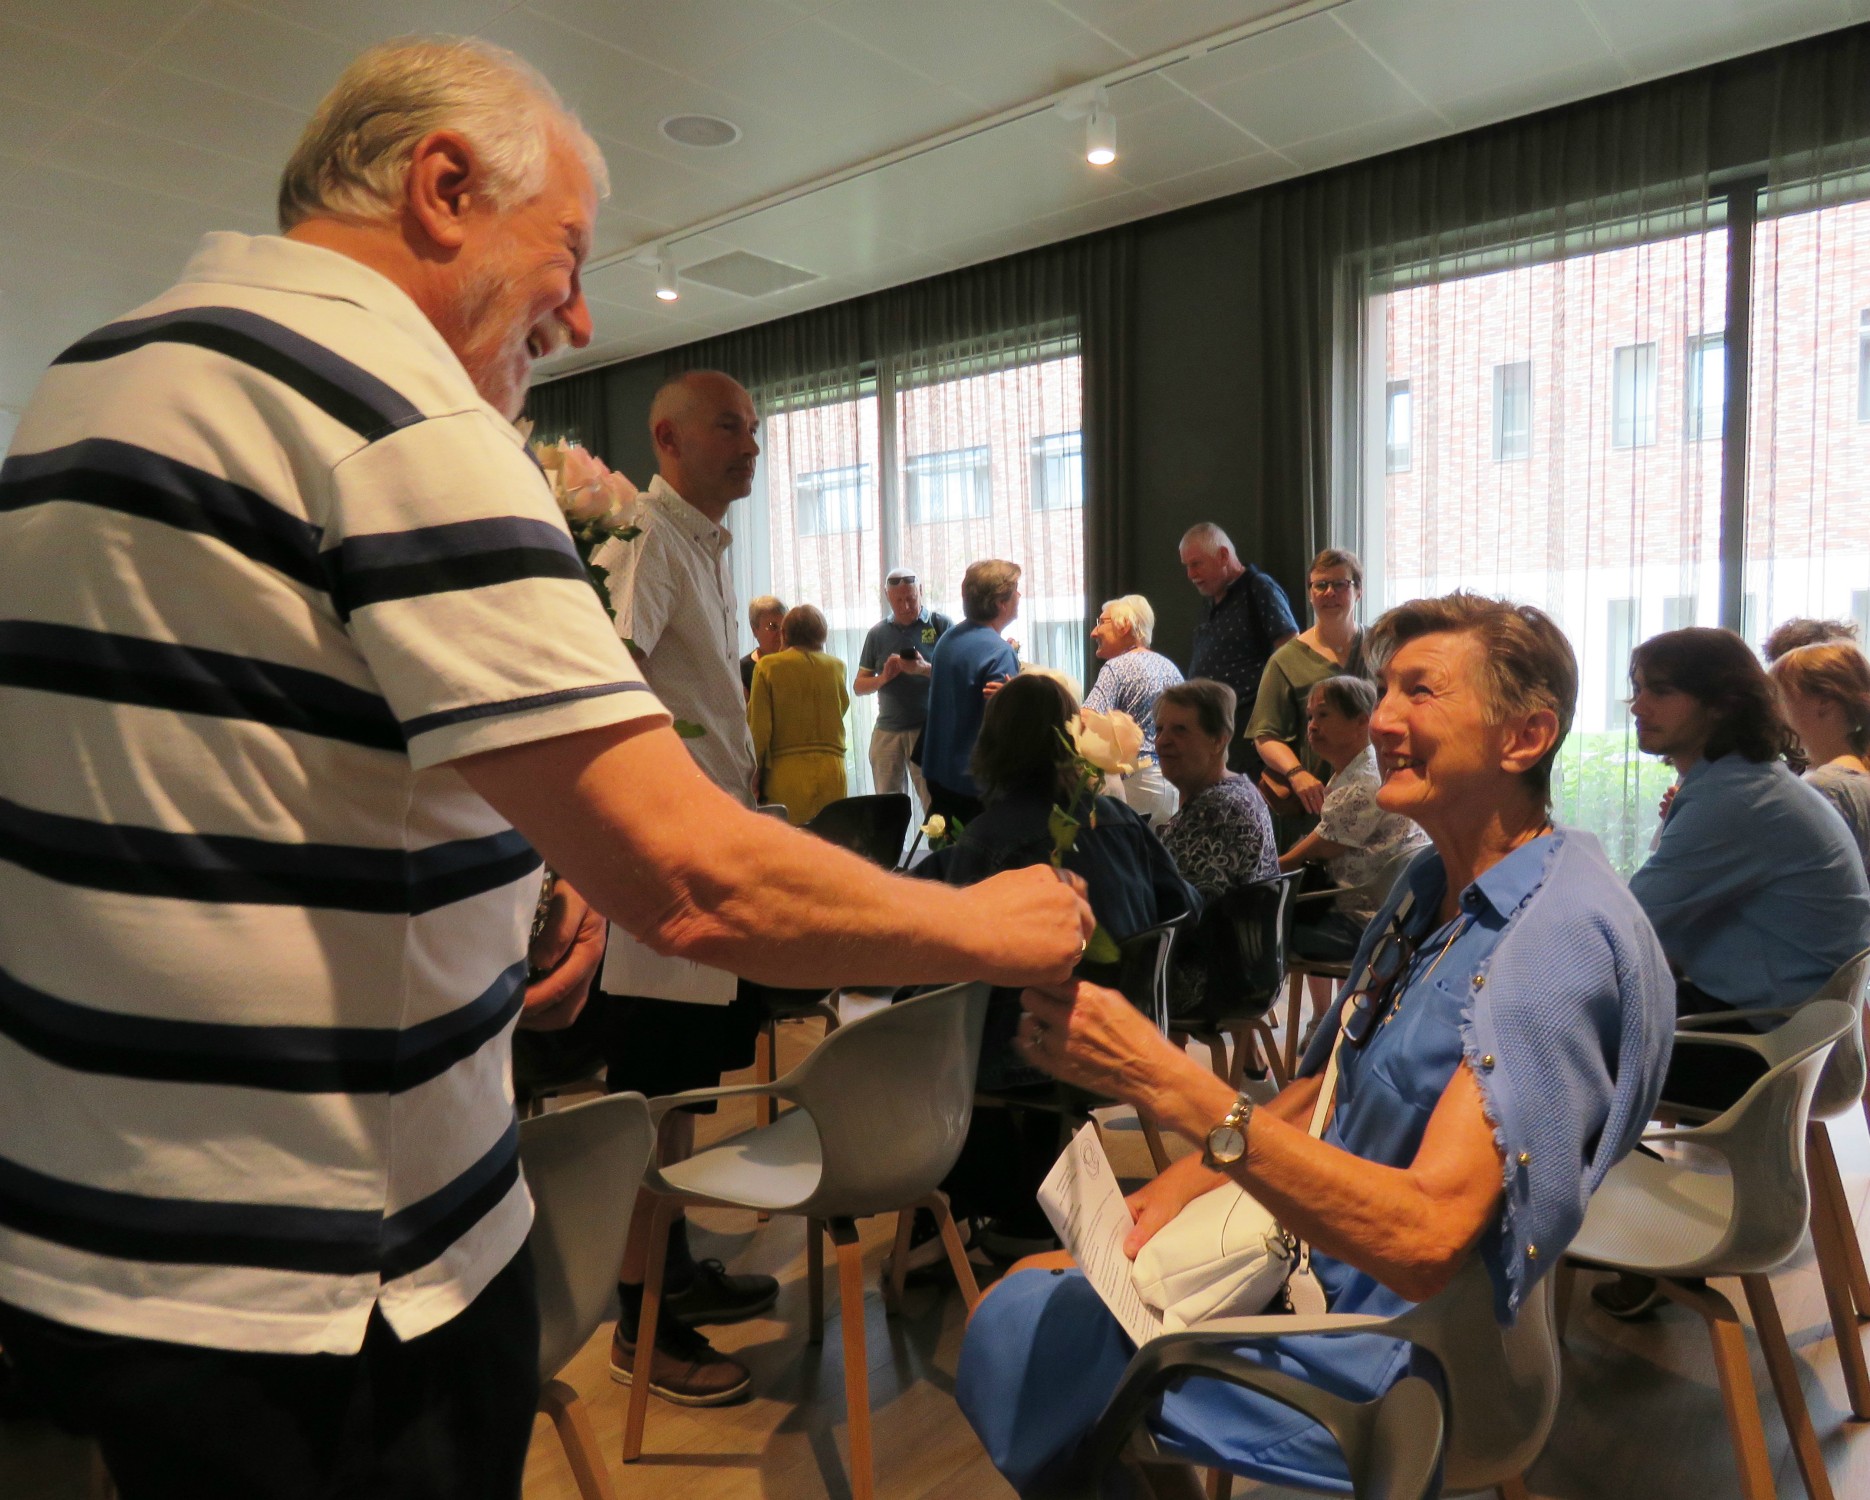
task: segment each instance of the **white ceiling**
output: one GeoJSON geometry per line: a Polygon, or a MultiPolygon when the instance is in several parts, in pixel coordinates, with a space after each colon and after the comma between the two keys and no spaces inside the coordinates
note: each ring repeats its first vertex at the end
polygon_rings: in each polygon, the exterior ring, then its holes
{"type": "Polygon", "coordinates": [[[1288,0],[500,0],[0,0],[0,453],[41,370],[60,347],[167,286],[199,234],[212,227],[266,232],[276,174],[310,110],[351,56],[369,42],[414,30],[477,32],[525,54],[552,79],[605,148],[614,187],[600,219],[599,254],[675,234],[678,266],[741,248],[819,273],[808,285],[753,300],[690,283],[674,305],[655,300],[652,269],[620,262],[589,277],[597,341],[542,374],[633,356],[1870,18],[1870,0],[1355,0],[1318,6],[1244,41],[1112,88],[1120,157],[1101,171],[1082,160],[1083,128],[1046,111],[681,241],[680,230],[1214,33],[1296,8],[1288,0]],[[674,112],[717,112],[742,126],[739,144],[707,152],[663,140],[657,123],[674,112]]]}

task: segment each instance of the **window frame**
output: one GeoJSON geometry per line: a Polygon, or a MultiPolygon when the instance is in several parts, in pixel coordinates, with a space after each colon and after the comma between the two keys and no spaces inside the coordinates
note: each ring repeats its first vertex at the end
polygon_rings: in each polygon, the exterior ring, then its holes
{"type": "Polygon", "coordinates": [[[1039,435],[1029,443],[1031,509],[1037,512],[1059,512],[1083,509],[1084,493],[1083,434],[1081,428],[1072,431],[1039,435]],[[1049,499],[1051,488],[1045,478],[1050,466],[1059,463],[1076,468],[1076,484],[1063,486],[1071,497],[1061,501],[1049,499]]]}
{"type": "Polygon", "coordinates": [[[1724,329],[1690,336],[1686,344],[1684,391],[1685,441],[1689,443],[1718,440],[1724,436],[1725,410],[1727,395],[1726,364],[1726,334],[1724,329]],[[1717,361],[1721,374],[1721,401],[1712,413],[1713,420],[1711,431],[1706,420],[1710,416],[1703,398],[1705,387],[1704,357],[1711,351],[1718,351],[1717,361]]]}
{"type": "Polygon", "coordinates": [[[991,443],[904,457],[903,464],[905,524],[912,526],[945,524],[991,517],[993,504],[991,443]],[[960,509],[952,511],[948,504],[950,485],[941,485],[942,502],[938,513],[931,513],[925,495],[930,479],[948,480],[953,477],[966,477],[968,493],[960,509]]]}
{"type": "Polygon", "coordinates": [[[1385,386],[1385,474],[1408,473],[1412,469],[1413,453],[1413,396],[1411,378],[1387,379],[1385,386]],[[1399,400],[1406,414],[1403,424],[1402,441],[1398,444],[1396,416],[1399,400]]]}
{"type": "Polygon", "coordinates": [[[1533,376],[1531,359],[1498,362],[1493,366],[1492,457],[1495,463],[1528,461],[1531,457],[1533,420],[1532,416],[1533,376]],[[1511,427],[1507,426],[1508,404],[1514,393],[1512,386],[1519,373],[1523,372],[1521,399],[1523,403],[1522,422],[1511,427]]]}
{"type": "Polygon", "coordinates": [[[794,519],[797,533],[801,538],[859,534],[870,529],[867,516],[867,499],[874,486],[874,466],[865,460],[853,465],[845,465],[793,475],[791,481],[794,498],[794,519]],[[852,520],[854,524],[824,524],[829,518],[822,508],[824,499],[829,494],[854,495],[854,506],[840,505],[840,520],[852,520]],[[807,488],[820,503],[819,524],[808,526],[806,519],[807,488]],[[846,476],[854,477],[856,485],[812,483],[846,476]]]}
{"type": "Polygon", "coordinates": [[[1612,402],[1611,447],[1620,450],[1654,446],[1658,438],[1659,343],[1655,339],[1614,346],[1612,353],[1612,402]]]}

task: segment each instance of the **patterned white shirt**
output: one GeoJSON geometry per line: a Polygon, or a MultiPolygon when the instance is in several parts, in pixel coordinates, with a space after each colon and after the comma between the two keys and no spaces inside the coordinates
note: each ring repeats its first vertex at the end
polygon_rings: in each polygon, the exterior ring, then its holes
{"type": "Polygon", "coordinates": [[[1318,828],[1321,837],[1347,847],[1347,852],[1326,861],[1326,869],[1341,890],[1336,906],[1351,918],[1367,923],[1389,894],[1394,880],[1410,857],[1430,842],[1426,833],[1410,819],[1384,810],[1375,800],[1381,781],[1373,747],[1368,746],[1328,781],[1318,828]]]}

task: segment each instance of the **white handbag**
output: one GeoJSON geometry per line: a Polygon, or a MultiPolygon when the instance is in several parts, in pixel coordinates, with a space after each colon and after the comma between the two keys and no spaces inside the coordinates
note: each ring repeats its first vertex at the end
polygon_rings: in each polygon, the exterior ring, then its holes
{"type": "MultiPolygon", "coordinates": [[[[1178,1332],[1215,1318],[1252,1316],[1267,1310],[1285,1291],[1296,1314],[1325,1312],[1325,1297],[1310,1268],[1310,1249],[1282,1227],[1273,1214],[1236,1183],[1229,1182],[1192,1200],[1141,1248],[1132,1266],[1141,1299],[1162,1315],[1164,1332],[1178,1332]]],[[[1339,1049],[1345,1040],[1341,1025],[1308,1128],[1314,1139],[1321,1134],[1334,1102],[1339,1049]]]]}

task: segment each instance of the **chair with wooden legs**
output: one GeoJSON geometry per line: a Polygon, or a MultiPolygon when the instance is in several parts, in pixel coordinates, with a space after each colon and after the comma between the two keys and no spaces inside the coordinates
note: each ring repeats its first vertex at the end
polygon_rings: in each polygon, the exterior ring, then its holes
{"type": "Polygon", "coordinates": [[[1677,1031],[1676,1050],[1722,1047],[1751,1049],[1768,1067],[1735,1105],[1705,1124],[1649,1132],[1644,1141],[1692,1146],[1692,1160],[1666,1159],[1639,1150],[1618,1163],[1595,1193],[1561,1270],[1561,1308],[1567,1307],[1574,1265],[1654,1276],[1665,1295],[1697,1312],[1707,1323],[1746,1500],[1773,1500],[1776,1490],[1741,1324],[1730,1301],[1706,1282],[1716,1276],[1740,1278],[1799,1469],[1811,1500],[1834,1500],[1768,1274],[1800,1248],[1813,1208],[1806,1170],[1810,1110],[1821,1073],[1836,1043],[1859,1022],[1856,1012],[1839,1000],[1810,1001],[1770,1034],[1677,1031]]]}
{"type": "MultiPolygon", "coordinates": [[[[918,1206],[934,1213],[955,1276],[970,1311],[980,1295],[952,1218],[936,1188],[959,1156],[970,1118],[989,989],[976,983],[952,986],[903,1001],[842,1026],[777,1082],[695,1090],[653,1101],[649,1111],[657,1122],[688,1102],[767,1094],[795,1106],[772,1123],[738,1134],[681,1162],[648,1172],[645,1184],[656,1194],[634,1378],[630,1389],[623,1450],[625,1462],[641,1457],[667,1235],[678,1204],[731,1207],[806,1218],[812,1341],[822,1338],[823,1238],[830,1234],[838,1263],[853,1500],[872,1500],[874,1483],[863,1303],[863,1268],[854,1220],[896,1211],[899,1247],[918,1206]]],[[[886,1306],[894,1308],[902,1285],[899,1280],[885,1289],[886,1306]]],[[[907,1258],[896,1256],[899,1277],[907,1258]]]]}
{"type": "Polygon", "coordinates": [[[636,1188],[648,1163],[653,1133],[647,1104],[641,1095],[625,1092],[541,1114],[520,1124],[520,1158],[536,1210],[530,1238],[540,1305],[541,1410],[553,1418],[582,1500],[617,1500],[581,1398],[558,1374],[588,1342],[607,1312],[637,1196],[636,1188]]]}
{"type": "MultiPolygon", "coordinates": [[[[1814,1254],[1837,1344],[1850,1408],[1856,1420],[1870,1420],[1870,1366],[1866,1362],[1860,1323],[1870,1317],[1870,1281],[1862,1245],[1834,1153],[1827,1123],[1865,1101],[1866,1067],[1863,1024],[1870,987],[1870,949],[1846,962],[1808,1003],[1827,1000],[1848,1004],[1861,1019],[1837,1043],[1819,1077],[1807,1130],[1807,1166],[1814,1254]]],[[[1680,1018],[1680,1030],[1728,1029],[1738,1024],[1731,1013],[1680,1018]]],[[[1782,1021],[1803,1007],[1745,1011],[1747,1021],[1769,1018],[1782,1021]]],[[[1713,1113],[1672,1106],[1684,1119],[1712,1118],[1713,1113]]]]}
{"type": "Polygon", "coordinates": [[[1238,1091],[1256,1043],[1263,1049],[1277,1086],[1284,1087],[1293,1070],[1283,1061],[1268,1018],[1284,984],[1299,873],[1295,872],[1227,891],[1207,904],[1184,944],[1191,961],[1202,964],[1206,980],[1204,1017],[1173,1019],[1170,1037],[1183,1045],[1191,1038],[1207,1045],[1214,1073],[1238,1091]]]}
{"type": "MultiPolygon", "coordinates": [[[[1359,1500],[1409,1500],[1496,1490],[1503,1500],[1525,1500],[1522,1475],[1542,1450],[1558,1408],[1560,1379],[1551,1276],[1529,1291],[1512,1326],[1498,1325],[1491,1277],[1478,1256],[1472,1254],[1442,1293],[1393,1318],[1340,1314],[1223,1319],[1154,1339],[1137,1351],[1104,1412],[1066,1474],[1044,1500],[1099,1494],[1097,1480],[1127,1452],[1145,1465],[1176,1462],[1158,1450],[1145,1425],[1167,1385],[1189,1376],[1210,1376],[1261,1391],[1320,1420],[1344,1448],[1359,1500]],[[1404,1339],[1435,1356],[1446,1386],[1440,1401],[1416,1393],[1361,1405],[1329,1398],[1287,1375],[1242,1360],[1231,1352],[1240,1343],[1305,1334],[1347,1335],[1364,1333],[1404,1339]],[[1433,1487],[1433,1439],[1441,1440],[1445,1425],[1439,1493],[1433,1487]]],[[[1218,1471],[1210,1475],[1209,1495],[1226,1496],[1231,1477],[1218,1471]]]]}

